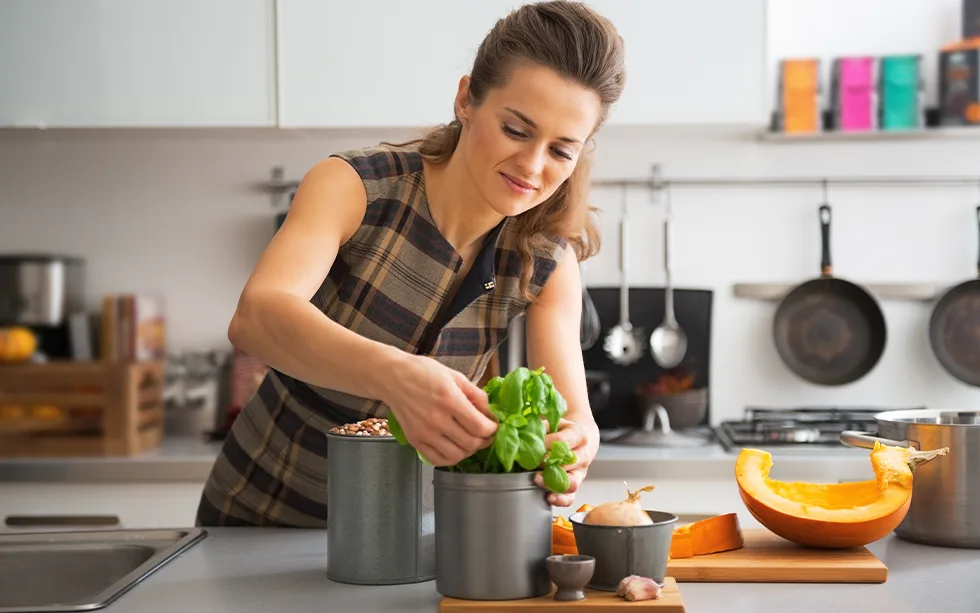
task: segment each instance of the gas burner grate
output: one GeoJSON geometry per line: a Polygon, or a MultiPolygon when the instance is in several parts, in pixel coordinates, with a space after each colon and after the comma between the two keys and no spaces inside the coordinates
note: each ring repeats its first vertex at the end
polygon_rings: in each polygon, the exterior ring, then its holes
{"type": "Polygon", "coordinates": [[[746,407],[743,420],[729,420],[721,422],[716,429],[718,440],[727,449],[744,446],[843,446],[839,439],[840,433],[846,430],[859,430],[875,432],[876,427],[875,414],[889,409],[874,407],[814,407],[774,408],[746,407]]]}

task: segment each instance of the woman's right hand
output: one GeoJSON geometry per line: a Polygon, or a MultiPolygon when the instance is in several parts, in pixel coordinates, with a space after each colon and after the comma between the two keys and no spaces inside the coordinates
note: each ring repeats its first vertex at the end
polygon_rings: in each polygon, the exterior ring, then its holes
{"type": "Polygon", "coordinates": [[[381,399],[394,413],[408,442],[435,466],[449,466],[454,465],[490,444],[498,425],[489,412],[487,394],[460,373],[427,356],[408,355],[381,399]]]}

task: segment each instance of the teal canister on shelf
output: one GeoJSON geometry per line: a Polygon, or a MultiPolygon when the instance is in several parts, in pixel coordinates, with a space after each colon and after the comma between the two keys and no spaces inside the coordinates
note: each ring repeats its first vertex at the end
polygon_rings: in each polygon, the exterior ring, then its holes
{"type": "Polygon", "coordinates": [[[916,55],[901,55],[881,56],[879,66],[879,100],[880,116],[879,129],[884,130],[903,130],[923,128],[925,123],[924,84],[922,76],[922,56],[916,55]]]}

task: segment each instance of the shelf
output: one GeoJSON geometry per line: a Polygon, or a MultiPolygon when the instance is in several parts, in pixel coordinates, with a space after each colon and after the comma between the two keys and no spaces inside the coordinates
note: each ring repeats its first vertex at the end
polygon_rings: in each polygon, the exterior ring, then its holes
{"type": "Polygon", "coordinates": [[[980,126],[973,126],[953,127],[943,127],[907,130],[855,132],[846,132],[828,131],[816,133],[800,134],[788,134],[779,132],[763,131],[758,134],[758,141],[776,143],[806,143],[870,141],[920,140],[937,139],[980,138],[980,126]]]}
{"type": "MultiPolygon", "coordinates": [[[[944,291],[943,287],[934,284],[922,283],[891,284],[885,283],[869,283],[862,286],[879,299],[885,301],[916,301],[925,302],[935,300],[944,291]]],[[[796,287],[799,283],[738,283],[733,285],[733,295],[738,298],[771,301],[779,301],[791,290],[796,287]]]]}

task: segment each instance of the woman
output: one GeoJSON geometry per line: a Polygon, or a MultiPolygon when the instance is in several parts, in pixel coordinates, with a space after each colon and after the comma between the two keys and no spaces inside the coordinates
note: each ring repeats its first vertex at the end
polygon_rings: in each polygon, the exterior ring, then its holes
{"type": "Polygon", "coordinates": [[[578,2],[546,2],[522,7],[496,23],[478,50],[472,72],[459,81],[454,120],[415,142],[336,153],[309,170],[296,193],[288,216],[247,282],[228,330],[231,343],[268,364],[270,371],[233,426],[203,491],[197,524],[326,527],[327,429],[393,411],[409,442],[437,466],[453,465],[488,444],[496,428],[478,381],[515,316],[526,315],[527,359],[531,369],[543,365],[567,401],[569,411],[545,445],[564,439],[579,458],[569,469],[570,487],[564,494],[548,493],[552,505],[569,506],[599,446],[598,429],[590,411],[578,335],[581,301],[578,261],[598,251],[598,235],[588,206],[588,159],[594,135],[624,88],[623,43],[609,22],[578,2]]]}

